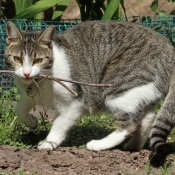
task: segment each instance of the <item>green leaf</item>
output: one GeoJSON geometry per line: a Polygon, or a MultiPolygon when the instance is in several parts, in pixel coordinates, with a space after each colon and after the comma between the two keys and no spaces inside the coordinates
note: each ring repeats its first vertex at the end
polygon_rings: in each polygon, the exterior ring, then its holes
{"type": "Polygon", "coordinates": [[[42,19],[42,13],[39,13],[35,15],[34,18],[35,19],[42,19]]]}
{"type": "Polygon", "coordinates": [[[27,8],[32,5],[34,0],[14,0],[15,7],[16,13],[17,14],[18,14],[27,8]]]}
{"type": "Polygon", "coordinates": [[[168,13],[164,11],[159,11],[155,14],[162,16],[168,16],[168,13]]]}
{"type": "Polygon", "coordinates": [[[26,19],[31,18],[38,14],[39,13],[44,11],[50,8],[59,3],[63,2],[65,0],[54,0],[50,1],[46,0],[41,0],[37,2],[26,9],[24,10],[13,18],[14,19],[22,19],[20,18],[26,19]]]}
{"type": "Polygon", "coordinates": [[[53,14],[52,18],[53,20],[56,19],[60,19],[63,13],[69,4],[70,2],[70,0],[64,0],[62,1],[56,5],[56,8],[53,14]]]}
{"type": "Polygon", "coordinates": [[[161,29],[163,27],[161,26],[156,26],[151,28],[156,31],[161,29]]]}
{"type": "Polygon", "coordinates": [[[151,8],[155,13],[157,11],[158,7],[158,1],[160,0],[154,0],[152,4],[151,3],[151,8]]]}
{"type": "Polygon", "coordinates": [[[111,18],[119,6],[120,2],[120,0],[111,0],[107,7],[105,12],[104,13],[102,17],[102,20],[107,20],[111,19],[111,18]]]}
{"type": "Polygon", "coordinates": [[[170,15],[175,15],[175,10],[174,10],[170,12],[170,15]]]}
{"type": "MultiPolygon", "coordinates": [[[[125,17],[126,17],[127,17],[126,13],[126,9],[124,5],[124,0],[120,0],[122,1],[120,3],[123,9],[125,17]]],[[[126,19],[127,19],[128,18],[126,18],[126,19]]]]}

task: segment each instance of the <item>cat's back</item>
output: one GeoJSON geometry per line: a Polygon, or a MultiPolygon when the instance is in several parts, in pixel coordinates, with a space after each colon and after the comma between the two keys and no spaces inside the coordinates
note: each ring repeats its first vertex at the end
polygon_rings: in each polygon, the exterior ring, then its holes
{"type": "Polygon", "coordinates": [[[61,34],[57,35],[55,38],[56,43],[68,51],[74,51],[69,54],[76,54],[78,53],[80,58],[88,59],[93,58],[95,59],[102,58],[104,63],[105,62],[112,58],[115,53],[115,57],[126,52],[124,51],[135,47],[144,48],[149,47],[154,50],[156,46],[162,52],[170,54],[174,54],[175,52],[170,42],[167,38],[155,31],[151,29],[138,24],[127,22],[114,21],[91,21],[83,22],[67,30],[61,34]]]}
{"type": "Polygon", "coordinates": [[[89,21],[83,22],[71,28],[62,33],[69,39],[74,38],[74,39],[79,38],[79,37],[85,41],[91,41],[93,40],[97,42],[103,40],[106,36],[106,41],[108,37],[108,42],[112,42],[112,36],[115,40],[117,35],[117,39],[123,39],[123,40],[127,38],[129,39],[136,38],[141,39],[141,36],[147,36],[147,38],[153,39],[157,38],[160,41],[164,41],[170,43],[169,40],[157,32],[149,28],[135,23],[118,21],[112,20],[106,21],[98,20],[94,21],[89,21]]]}
{"type": "Polygon", "coordinates": [[[164,59],[164,54],[171,59],[168,61],[173,61],[172,57],[174,57],[175,53],[175,49],[167,38],[155,31],[149,28],[142,26],[138,24],[128,22],[112,21],[87,21],[79,24],[56,36],[55,40],[58,45],[64,48],[77,67],[81,66],[83,69],[83,64],[85,65],[85,71],[87,71],[87,67],[94,67],[90,70],[95,70],[90,73],[94,74],[98,72],[100,74],[104,69],[109,62],[115,63],[115,66],[120,66],[118,65],[125,63],[122,65],[130,68],[131,62],[135,62],[139,63],[138,68],[140,63],[147,64],[148,62],[159,61],[160,59],[164,59]],[[85,59],[84,63],[81,61],[85,59]]]}
{"type": "MultiPolygon", "coordinates": [[[[175,49],[167,38],[153,30],[137,24],[127,22],[109,21],[87,21],[89,22],[84,22],[56,36],[55,41],[58,46],[63,47],[70,60],[71,73],[72,79],[85,82],[94,83],[108,83],[114,85],[110,88],[104,89],[103,97],[111,95],[124,93],[130,89],[154,82],[162,93],[166,93],[168,88],[172,73],[174,71],[175,61],[175,49]]],[[[82,87],[82,91],[87,93],[86,94],[87,103],[91,104],[93,100],[93,105],[100,104],[101,95],[100,94],[102,89],[95,87],[82,87]]]]}

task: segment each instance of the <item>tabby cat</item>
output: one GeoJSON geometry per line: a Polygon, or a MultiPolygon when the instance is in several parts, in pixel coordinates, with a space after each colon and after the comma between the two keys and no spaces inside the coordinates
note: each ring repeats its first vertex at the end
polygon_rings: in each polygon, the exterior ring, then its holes
{"type": "Polygon", "coordinates": [[[46,79],[39,82],[40,92],[36,94],[35,98],[36,104],[43,104],[49,107],[54,106],[56,111],[56,116],[51,129],[48,135],[44,141],[39,142],[38,147],[39,150],[47,148],[51,150],[59,146],[66,137],[68,131],[83,114],[88,112],[92,113],[99,110],[106,110],[112,114],[117,123],[117,129],[106,137],[99,140],[93,140],[87,143],[87,149],[96,151],[109,149],[118,145],[130,137],[130,140],[124,145],[124,149],[138,151],[142,149],[149,135],[150,135],[150,146],[153,151],[162,154],[168,154],[172,148],[166,143],[166,138],[175,124],[175,50],[169,41],[165,37],[151,29],[135,24],[127,22],[107,21],[93,21],[83,22],[69,29],[62,33],[55,35],[55,27],[52,25],[44,31],[20,31],[13,23],[9,21],[6,29],[7,37],[6,41],[7,45],[5,52],[6,62],[9,67],[15,70],[17,77],[15,81],[22,93],[16,108],[16,114],[19,120],[26,125],[32,128],[38,127],[37,119],[29,113],[32,107],[31,98],[27,95],[26,91],[29,87],[34,86],[33,79],[39,74],[44,74],[56,77],[70,79],[83,82],[101,84],[112,84],[112,87],[92,87],[71,83],[64,83],[70,88],[79,93],[77,97],[63,87],[58,83],[46,79]],[[153,105],[162,98],[166,98],[155,120],[154,119],[155,114],[153,109],[153,105]]]}

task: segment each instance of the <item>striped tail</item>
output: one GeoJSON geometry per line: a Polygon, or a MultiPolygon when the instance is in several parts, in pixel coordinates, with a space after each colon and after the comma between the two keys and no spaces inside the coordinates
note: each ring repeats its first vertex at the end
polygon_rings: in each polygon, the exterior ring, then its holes
{"type": "Polygon", "coordinates": [[[157,116],[152,128],[151,133],[150,146],[153,152],[154,152],[161,155],[167,155],[171,153],[172,151],[172,149],[170,145],[166,143],[166,140],[173,127],[175,126],[175,75],[173,75],[170,86],[168,94],[166,97],[164,102],[157,116]]]}

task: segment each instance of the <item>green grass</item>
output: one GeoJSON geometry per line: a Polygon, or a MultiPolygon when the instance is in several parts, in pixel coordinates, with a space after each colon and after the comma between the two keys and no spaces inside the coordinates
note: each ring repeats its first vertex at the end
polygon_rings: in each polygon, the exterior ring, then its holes
{"type": "MultiPolygon", "coordinates": [[[[41,140],[45,138],[52,124],[48,122],[43,123],[42,121],[39,121],[39,127],[35,130],[30,129],[17,121],[17,118],[14,113],[14,109],[15,105],[14,101],[17,101],[19,98],[19,94],[17,88],[13,87],[9,90],[3,91],[3,94],[0,95],[0,145],[4,145],[6,144],[20,147],[21,148],[36,148],[37,143],[41,140]]],[[[78,120],[77,124],[73,127],[69,133],[67,138],[61,146],[74,146],[78,147],[85,148],[85,144],[89,141],[93,139],[98,139],[102,138],[110,133],[115,130],[116,126],[115,122],[112,117],[108,114],[103,112],[99,112],[92,115],[85,115],[78,120]]],[[[173,129],[171,133],[168,137],[168,141],[175,147],[175,129],[173,129]]],[[[161,100],[155,108],[156,114],[158,111],[162,102],[161,100]]],[[[0,92],[2,91],[0,88],[0,92]]]]}
{"type": "MultiPolygon", "coordinates": [[[[33,130],[25,126],[17,120],[17,118],[15,115],[14,110],[16,102],[19,98],[19,94],[17,90],[18,89],[14,87],[9,90],[3,91],[3,92],[0,96],[0,145],[4,145],[7,144],[11,146],[17,146],[17,147],[29,149],[30,148],[36,148],[36,146],[39,140],[44,139],[50,128],[51,124],[47,123],[43,124],[43,122],[39,120],[39,126],[37,129],[33,130]]],[[[2,91],[0,88],[0,92],[2,91]]]]}
{"type": "Polygon", "coordinates": [[[106,136],[110,133],[115,130],[116,126],[116,125],[112,117],[109,116],[109,114],[103,112],[99,112],[92,115],[85,115],[81,117],[82,118],[78,120],[77,124],[73,127],[69,133],[67,138],[62,145],[63,146],[74,146],[82,148],[86,148],[85,145],[87,142],[93,139],[100,139],[106,136]]]}
{"type": "MultiPolygon", "coordinates": [[[[16,146],[21,148],[34,149],[36,148],[37,143],[45,138],[52,124],[48,122],[43,123],[42,121],[39,121],[39,126],[37,129],[33,130],[25,126],[21,123],[17,121],[17,118],[14,113],[15,103],[19,98],[19,94],[16,87],[14,87],[9,90],[3,91],[0,97],[0,145],[4,145],[7,144],[12,146],[16,146]]],[[[84,115],[70,131],[67,138],[61,146],[74,146],[82,148],[85,148],[85,144],[92,139],[99,139],[105,136],[115,130],[116,126],[114,120],[106,113],[99,112],[101,113],[96,113],[92,116],[88,115],[84,115]]],[[[2,91],[0,88],[0,92],[2,91]]]]}
{"type": "Polygon", "coordinates": [[[18,94],[17,93],[13,87],[10,91],[4,91],[3,94],[0,99],[0,145],[9,144],[12,140],[14,132],[13,134],[13,132],[16,125],[15,126],[16,120],[16,116],[14,114],[14,104],[11,102],[16,99],[17,101],[18,96],[15,96],[14,98],[14,94],[18,94]]]}
{"type": "MultiPolygon", "coordinates": [[[[43,123],[42,121],[39,121],[39,127],[34,130],[30,129],[17,121],[17,118],[14,113],[14,109],[15,105],[14,101],[16,101],[20,98],[18,92],[16,88],[12,88],[9,90],[4,92],[0,96],[0,145],[4,145],[7,144],[12,146],[16,146],[20,148],[32,149],[36,149],[37,143],[45,138],[51,126],[52,125],[48,122],[43,123]]],[[[112,117],[108,114],[103,112],[99,112],[92,115],[85,115],[80,118],[77,123],[71,130],[68,134],[68,136],[62,144],[62,146],[85,148],[85,144],[89,141],[93,139],[98,139],[102,138],[110,133],[115,130],[116,126],[115,122],[112,117]]],[[[170,166],[174,166],[175,162],[175,158],[171,158],[173,159],[167,161],[160,167],[162,175],[172,175],[170,166]]],[[[174,128],[168,137],[168,142],[172,145],[175,151],[175,130],[174,128]]],[[[153,170],[149,162],[145,167],[145,172],[147,175],[152,174],[156,174],[155,170],[153,170]]],[[[162,103],[161,100],[156,107],[154,111],[158,112],[158,109],[162,103]]],[[[23,171],[21,169],[18,175],[23,175],[23,171]]]]}
{"type": "MultiPolygon", "coordinates": [[[[10,174],[5,172],[1,173],[0,174],[1,175],[25,175],[26,174],[23,169],[20,169],[18,173],[17,174],[15,173],[10,173],[10,174]]],[[[28,173],[30,172],[26,173],[29,175],[33,175],[37,173],[36,172],[32,172],[28,173]]]]}

